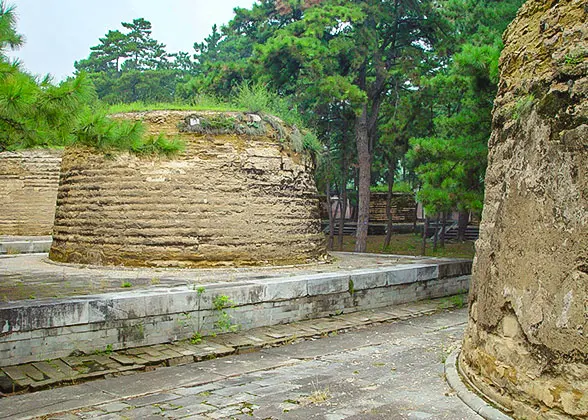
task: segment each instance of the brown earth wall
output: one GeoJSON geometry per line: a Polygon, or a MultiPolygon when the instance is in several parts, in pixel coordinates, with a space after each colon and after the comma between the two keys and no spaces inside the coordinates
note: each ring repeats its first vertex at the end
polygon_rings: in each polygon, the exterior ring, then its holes
{"type": "Polygon", "coordinates": [[[485,203],[474,264],[470,302],[470,318],[459,363],[463,372],[481,391],[512,411],[515,418],[538,419],[588,418],[588,112],[588,31],[586,2],[577,0],[557,1],[528,0],[505,33],[505,48],[501,57],[501,78],[493,116],[493,133],[489,143],[489,165],[486,177],[485,203]]]}
{"type": "Polygon", "coordinates": [[[270,126],[264,135],[199,134],[179,129],[188,120],[196,121],[196,116],[184,111],[157,111],[153,112],[121,115],[116,117],[143,120],[151,133],[163,133],[181,138],[186,144],[185,152],[173,158],[142,158],[126,153],[108,157],[99,152],[80,148],[68,149],[64,155],[58,199],[53,244],[49,257],[54,261],[102,265],[204,267],[223,265],[251,265],[303,263],[325,256],[324,238],[320,231],[317,193],[313,178],[313,164],[308,156],[291,151],[286,144],[277,139],[270,126]]]}
{"type": "MultiPolygon", "coordinates": [[[[416,215],[415,211],[416,203],[413,196],[409,194],[393,193],[391,201],[391,206],[392,218],[394,223],[413,223],[416,215]]],[[[387,193],[371,193],[370,198],[370,223],[387,223],[386,210],[387,193]]]]}
{"type": "Polygon", "coordinates": [[[28,150],[15,152],[0,152],[0,235],[35,236],[50,235],[52,230],[56,201],[62,152],[57,150],[28,150]]]}

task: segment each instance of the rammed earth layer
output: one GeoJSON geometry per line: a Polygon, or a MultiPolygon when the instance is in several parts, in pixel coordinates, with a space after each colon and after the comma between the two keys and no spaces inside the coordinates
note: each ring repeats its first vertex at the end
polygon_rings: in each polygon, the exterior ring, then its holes
{"type": "Polygon", "coordinates": [[[584,0],[549,1],[529,0],[505,33],[505,47],[501,59],[501,79],[493,117],[494,130],[490,142],[489,165],[486,176],[485,203],[472,281],[470,319],[460,359],[460,366],[477,387],[504,406],[511,408],[516,418],[583,418],[588,415],[588,99],[588,11],[584,0]]]}
{"type": "Polygon", "coordinates": [[[0,152],[0,201],[1,205],[0,216],[0,235],[10,235],[29,236],[50,235],[52,230],[59,179],[59,174],[61,159],[61,151],[55,150],[34,149],[14,152],[0,152]]]}
{"type": "Polygon", "coordinates": [[[66,150],[63,161],[54,232],[54,241],[50,254],[52,261],[101,265],[194,267],[264,265],[303,263],[319,259],[325,256],[325,241],[320,229],[317,194],[313,178],[314,165],[310,156],[292,151],[289,142],[294,130],[270,123],[256,116],[233,113],[197,113],[185,111],[156,111],[139,113],[120,114],[115,117],[143,120],[151,134],[163,133],[178,137],[186,143],[186,150],[175,158],[146,158],[125,154],[110,157],[88,149],[74,148],[66,150]]]}

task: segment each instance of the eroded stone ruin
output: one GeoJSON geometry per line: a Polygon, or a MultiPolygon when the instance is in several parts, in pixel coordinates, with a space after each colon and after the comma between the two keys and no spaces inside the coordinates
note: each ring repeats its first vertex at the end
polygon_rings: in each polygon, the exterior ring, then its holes
{"type": "Polygon", "coordinates": [[[491,138],[484,210],[474,269],[469,323],[459,363],[463,373],[484,393],[513,412],[515,418],[583,418],[588,415],[588,53],[588,8],[582,0],[552,1],[529,0],[505,33],[505,47],[501,59],[501,78],[493,118],[494,131],[491,138]]]}
{"type": "Polygon", "coordinates": [[[326,253],[324,238],[320,230],[317,193],[313,177],[314,163],[307,153],[295,151],[291,144],[301,143],[302,135],[295,129],[286,127],[274,118],[235,113],[198,113],[186,111],[154,111],[140,113],[120,114],[113,117],[144,121],[151,134],[163,133],[172,137],[177,136],[186,143],[186,150],[175,157],[139,157],[127,153],[106,157],[104,153],[78,147],[66,150],[63,159],[52,247],[50,257],[53,261],[101,265],[197,267],[304,263],[322,258],[326,253]]]}
{"type": "Polygon", "coordinates": [[[55,150],[34,149],[14,152],[0,152],[0,235],[37,236],[50,235],[52,230],[59,178],[59,174],[61,159],[61,151],[55,150]]]}

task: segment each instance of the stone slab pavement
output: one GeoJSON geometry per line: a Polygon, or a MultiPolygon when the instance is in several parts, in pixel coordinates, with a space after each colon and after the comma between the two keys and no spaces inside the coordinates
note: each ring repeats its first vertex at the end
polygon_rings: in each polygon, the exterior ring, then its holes
{"type": "Polygon", "coordinates": [[[467,319],[467,308],[437,312],[432,315],[402,320],[391,324],[380,324],[320,339],[297,342],[293,344],[179,366],[162,368],[148,372],[117,377],[0,399],[0,418],[5,419],[160,419],[323,419],[328,420],[351,419],[475,419],[481,418],[458,398],[445,381],[443,364],[447,356],[459,345],[467,319]]]}

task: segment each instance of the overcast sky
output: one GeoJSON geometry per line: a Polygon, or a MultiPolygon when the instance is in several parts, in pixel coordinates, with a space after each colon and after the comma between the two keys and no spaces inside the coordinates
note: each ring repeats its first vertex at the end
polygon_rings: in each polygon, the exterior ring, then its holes
{"type": "Polygon", "coordinates": [[[142,17],[151,22],[153,27],[152,37],[165,44],[168,52],[186,51],[193,54],[193,43],[202,41],[210,32],[213,24],[221,25],[232,19],[234,7],[250,8],[255,1],[250,0],[59,0],[7,0],[8,4],[15,5],[18,18],[17,28],[19,33],[25,36],[25,45],[11,55],[18,58],[30,72],[42,75],[50,73],[59,81],[74,71],[73,62],[89,56],[90,47],[98,44],[98,38],[115,29],[122,30],[121,22],[129,22],[136,18],[142,17]]]}

